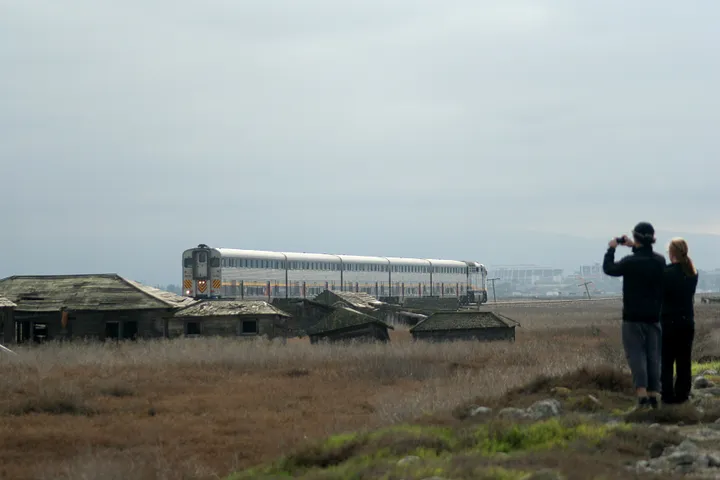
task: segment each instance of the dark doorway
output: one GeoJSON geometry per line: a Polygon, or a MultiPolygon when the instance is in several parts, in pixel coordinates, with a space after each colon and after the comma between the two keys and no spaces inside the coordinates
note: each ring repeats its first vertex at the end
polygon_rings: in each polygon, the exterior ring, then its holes
{"type": "Polygon", "coordinates": [[[105,326],[105,340],[118,340],[120,335],[120,328],[119,322],[107,322],[105,326]]]}
{"type": "Polygon", "coordinates": [[[138,330],[138,321],[125,321],[123,324],[123,339],[131,340],[135,340],[137,338],[138,330]]]}

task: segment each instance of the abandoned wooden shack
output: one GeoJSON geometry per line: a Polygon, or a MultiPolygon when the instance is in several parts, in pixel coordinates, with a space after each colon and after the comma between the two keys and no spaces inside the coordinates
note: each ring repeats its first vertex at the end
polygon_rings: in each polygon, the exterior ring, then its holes
{"type": "Polygon", "coordinates": [[[14,335],[14,311],[17,305],[8,299],[0,296],[0,333],[2,336],[2,343],[11,343],[14,335]]]}
{"type": "Polygon", "coordinates": [[[255,337],[260,336],[265,336],[269,338],[287,337],[290,326],[291,315],[264,301],[211,299],[200,301],[192,305],[178,310],[170,321],[168,330],[170,337],[189,336],[255,337]]]}
{"type": "Polygon", "coordinates": [[[342,305],[336,305],[329,314],[324,317],[317,323],[306,330],[312,344],[322,341],[328,341],[332,342],[357,340],[364,341],[377,341],[386,342],[390,340],[388,329],[394,328],[375,317],[342,305]]]}
{"type": "Polygon", "coordinates": [[[342,292],[326,290],[316,296],[313,300],[318,303],[329,306],[334,306],[341,305],[372,316],[390,325],[396,324],[398,319],[397,316],[399,308],[387,304],[364,292],[342,292]]]}
{"type": "Polygon", "coordinates": [[[515,327],[520,324],[504,316],[490,311],[445,311],[434,313],[410,329],[413,338],[420,340],[442,341],[473,340],[485,341],[504,340],[514,342],[515,338],[515,327]]]}
{"type": "Polygon", "coordinates": [[[300,337],[305,336],[308,328],[317,323],[325,316],[333,311],[333,307],[308,299],[286,298],[275,298],[271,301],[273,306],[289,314],[292,318],[290,329],[288,336],[291,337],[295,336],[300,337]]]}
{"type": "Polygon", "coordinates": [[[76,338],[87,338],[103,340],[164,337],[167,333],[167,323],[176,309],[196,301],[151,287],[124,278],[116,274],[82,274],[74,275],[14,276],[0,280],[0,294],[16,304],[12,329],[5,328],[5,343],[43,342],[47,340],[64,340],[76,338]]]}

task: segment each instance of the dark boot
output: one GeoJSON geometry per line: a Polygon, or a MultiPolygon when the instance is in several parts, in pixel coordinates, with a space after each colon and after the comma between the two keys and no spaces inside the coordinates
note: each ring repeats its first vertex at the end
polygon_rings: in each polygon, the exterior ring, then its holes
{"type": "Polygon", "coordinates": [[[649,406],[653,409],[657,409],[659,405],[658,404],[657,397],[655,396],[651,396],[647,398],[649,406]]]}

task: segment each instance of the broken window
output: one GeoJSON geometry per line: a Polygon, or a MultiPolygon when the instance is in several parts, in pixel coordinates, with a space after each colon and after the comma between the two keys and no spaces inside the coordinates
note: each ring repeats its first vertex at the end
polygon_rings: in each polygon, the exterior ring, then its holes
{"type": "Polygon", "coordinates": [[[258,320],[243,320],[241,323],[241,334],[247,335],[254,334],[258,333],[258,320]]]}
{"type": "Polygon", "coordinates": [[[16,343],[20,344],[25,343],[30,341],[30,321],[19,321],[15,323],[16,331],[15,330],[16,343]]]}
{"type": "Polygon", "coordinates": [[[47,324],[37,323],[33,323],[33,342],[38,343],[42,343],[48,339],[48,331],[47,324]]]}
{"type": "Polygon", "coordinates": [[[123,324],[123,336],[122,334],[123,339],[131,340],[135,340],[137,338],[138,330],[138,321],[124,321],[123,324]]]}
{"type": "Polygon", "coordinates": [[[186,325],[185,334],[188,335],[201,335],[201,327],[199,322],[187,322],[186,325]]]}

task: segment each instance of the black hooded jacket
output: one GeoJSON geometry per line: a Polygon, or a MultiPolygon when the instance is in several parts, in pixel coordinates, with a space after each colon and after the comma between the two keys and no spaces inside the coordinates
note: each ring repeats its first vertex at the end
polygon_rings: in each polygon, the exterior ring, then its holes
{"type": "Polygon", "coordinates": [[[632,248],[632,253],[616,263],[614,259],[615,248],[609,248],[605,254],[603,264],[603,270],[605,274],[616,277],[623,277],[623,321],[654,323],[660,321],[661,308],[663,297],[663,278],[666,262],[663,256],[653,251],[652,246],[640,246],[632,248]]]}

